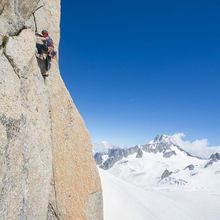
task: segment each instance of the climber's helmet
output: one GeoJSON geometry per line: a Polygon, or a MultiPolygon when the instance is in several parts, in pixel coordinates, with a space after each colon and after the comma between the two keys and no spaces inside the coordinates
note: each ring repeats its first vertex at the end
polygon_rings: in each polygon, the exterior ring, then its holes
{"type": "Polygon", "coordinates": [[[47,30],[43,30],[42,33],[43,37],[48,37],[48,35],[49,35],[47,30]]]}

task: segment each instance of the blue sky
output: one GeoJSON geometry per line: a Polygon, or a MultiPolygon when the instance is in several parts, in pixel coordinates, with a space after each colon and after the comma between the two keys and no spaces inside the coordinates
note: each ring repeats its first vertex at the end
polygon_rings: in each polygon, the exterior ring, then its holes
{"type": "Polygon", "coordinates": [[[172,134],[178,132],[184,132],[189,139],[208,138],[211,145],[220,145],[220,32],[220,1],[174,0],[131,1],[127,0],[95,1],[81,0],[83,1],[62,1],[61,39],[60,50],[60,65],[63,78],[74,100],[86,123],[94,142],[106,140],[116,144],[129,145],[144,143],[160,133],[172,134]]]}

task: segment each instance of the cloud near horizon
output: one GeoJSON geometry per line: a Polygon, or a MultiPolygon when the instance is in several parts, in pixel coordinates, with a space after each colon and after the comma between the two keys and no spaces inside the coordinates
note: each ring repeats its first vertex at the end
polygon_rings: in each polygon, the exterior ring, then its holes
{"type": "Polygon", "coordinates": [[[119,146],[113,145],[115,144],[110,143],[107,141],[102,141],[99,143],[94,143],[93,146],[93,151],[96,152],[104,152],[108,151],[108,149],[114,148],[119,146]]]}
{"type": "Polygon", "coordinates": [[[197,139],[193,141],[186,140],[186,135],[183,133],[178,133],[171,135],[171,138],[174,143],[178,145],[182,148],[188,152],[193,155],[207,158],[208,157],[213,153],[219,152],[220,154],[220,146],[210,146],[208,140],[209,139],[197,139]]]}
{"type": "MultiPolygon", "coordinates": [[[[208,140],[209,139],[198,139],[191,141],[186,139],[186,135],[183,133],[176,133],[172,135],[168,135],[174,144],[175,144],[179,146],[183,149],[187,151],[189,153],[195,156],[197,156],[205,158],[209,158],[211,154],[216,153],[216,152],[220,153],[220,146],[210,146],[208,140]]],[[[96,152],[104,152],[112,148],[118,147],[120,145],[113,144],[106,141],[103,141],[99,143],[94,143],[93,148],[95,153],[96,152]]]]}

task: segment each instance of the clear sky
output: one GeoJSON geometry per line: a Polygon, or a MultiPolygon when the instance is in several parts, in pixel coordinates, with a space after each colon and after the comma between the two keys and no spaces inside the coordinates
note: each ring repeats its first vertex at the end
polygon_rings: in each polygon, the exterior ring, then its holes
{"type": "Polygon", "coordinates": [[[62,8],[60,56],[60,65],[63,78],[74,100],[86,123],[94,142],[106,140],[116,144],[129,145],[144,143],[152,138],[157,134],[163,133],[170,134],[183,131],[190,139],[208,138],[211,145],[220,145],[220,0],[151,0],[139,1],[122,0],[100,1],[94,0],[68,1],[62,0],[62,8]]]}

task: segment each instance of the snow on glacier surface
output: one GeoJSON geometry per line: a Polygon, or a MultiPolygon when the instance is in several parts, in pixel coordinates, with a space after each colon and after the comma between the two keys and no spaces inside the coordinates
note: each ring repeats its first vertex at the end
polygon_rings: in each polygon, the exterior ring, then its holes
{"type": "Polygon", "coordinates": [[[106,171],[99,169],[103,188],[104,208],[104,212],[105,220],[194,220],[220,220],[220,162],[214,163],[211,167],[204,168],[207,161],[186,155],[185,152],[175,150],[177,155],[170,158],[165,158],[160,154],[144,153],[143,158],[139,159],[132,155],[116,163],[111,169],[106,171]],[[173,172],[170,177],[162,181],[160,178],[165,169],[173,172]],[[187,184],[173,184],[172,179],[177,180],[183,180],[187,184]],[[194,170],[183,169],[191,164],[195,166],[194,170]]]}
{"type": "Polygon", "coordinates": [[[102,181],[104,205],[104,220],[169,220],[220,220],[220,192],[198,191],[192,191],[172,189],[151,189],[145,190],[126,182],[106,171],[100,170],[101,181],[102,181]]]}

